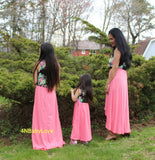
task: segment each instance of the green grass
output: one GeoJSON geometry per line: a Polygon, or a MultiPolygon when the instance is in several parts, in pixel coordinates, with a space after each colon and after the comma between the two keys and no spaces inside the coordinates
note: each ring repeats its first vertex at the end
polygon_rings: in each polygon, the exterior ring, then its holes
{"type": "Polygon", "coordinates": [[[23,141],[18,142],[18,143],[6,146],[4,141],[2,138],[0,141],[0,159],[3,160],[47,160],[51,159],[58,160],[147,160],[154,160],[155,158],[155,127],[148,127],[139,132],[135,130],[132,131],[130,138],[118,136],[120,137],[115,141],[105,141],[103,137],[95,136],[94,134],[93,139],[88,145],[79,144],[75,146],[73,146],[69,145],[69,140],[66,141],[67,144],[62,148],[57,148],[46,151],[34,150],[32,148],[31,140],[29,139],[23,139],[23,141]]]}

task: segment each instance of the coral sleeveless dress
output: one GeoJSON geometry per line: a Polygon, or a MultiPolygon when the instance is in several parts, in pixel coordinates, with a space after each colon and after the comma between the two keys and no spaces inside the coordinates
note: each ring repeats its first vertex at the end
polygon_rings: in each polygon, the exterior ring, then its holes
{"type": "Polygon", "coordinates": [[[44,60],[40,62],[40,69],[38,75],[38,82],[35,89],[34,105],[33,109],[32,128],[32,141],[33,149],[44,150],[46,150],[58,147],[63,147],[63,143],[64,145],[65,143],[63,140],[61,127],[58,110],[57,99],[55,89],[54,87],[52,91],[48,92],[48,90],[46,82],[46,78],[45,74],[46,66],[45,60],[44,60]]]}
{"type": "Polygon", "coordinates": [[[91,130],[91,125],[90,116],[89,105],[84,99],[84,93],[81,89],[81,93],[78,98],[74,105],[74,111],[73,115],[72,128],[71,137],[69,137],[73,140],[88,141],[90,141],[92,139],[91,130]]]}
{"type": "MultiPolygon", "coordinates": [[[[129,116],[129,110],[128,93],[127,74],[126,70],[125,69],[126,67],[124,62],[119,68],[116,73],[114,78],[113,79],[110,84],[109,92],[110,93],[106,94],[105,108],[106,122],[106,128],[114,133],[119,134],[131,133],[130,127],[129,116]]],[[[112,69],[113,63],[113,57],[111,57],[109,61],[109,63],[112,69]]],[[[111,71],[112,70],[110,70],[109,75],[111,71]]]]}

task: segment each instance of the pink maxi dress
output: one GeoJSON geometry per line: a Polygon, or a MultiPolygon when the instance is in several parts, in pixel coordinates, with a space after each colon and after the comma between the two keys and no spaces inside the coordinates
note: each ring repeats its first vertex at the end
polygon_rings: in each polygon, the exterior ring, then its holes
{"type": "Polygon", "coordinates": [[[92,139],[91,130],[91,124],[90,117],[89,104],[85,102],[83,102],[84,100],[81,94],[78,99],[75,103],[74,105],[74,109],[72,125],[72,130],[70,139],[71,138],[73,140],[78,140],[87,142],[91,140],[92,139]]]}
{"type": "MultiPolygon", "coordinates": [[[[114,78],[113,79],[110,84],[109,92],[110,93],[106,94],[105,108],[106,122],[106,128],[116,134],[122,134],[129,133],[131,132],[130,128],[129,115],[129,110],[128,91],[127,74],[126,70],[125,70],[120,67],[117,71],[114,78]]],[[[110,75],[110,72],[109,73],[110,75]]]]}
{"type": "Polygon", "coordinates": [[[46,150],[58,147],[64,147],[62,146],[66,143],[63,140],[61,126],[59,118],[58,107],[56,93],[55,88],[53,88],[53,90],[49,92],[45,82],[46,82],[46,80],[44,76],[40,71],[44,69],[46,65],[44,60],[39,64],[41,65],[40,70],[38,76],[38,84],[35,89],[35,94],[33,111],[32,126],[32,141],[33,149],[38,150],[46,150]]]}

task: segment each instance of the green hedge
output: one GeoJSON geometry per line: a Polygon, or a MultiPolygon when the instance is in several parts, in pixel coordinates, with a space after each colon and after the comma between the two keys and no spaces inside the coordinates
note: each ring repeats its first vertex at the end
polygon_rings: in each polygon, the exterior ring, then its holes
{"type": "Polygon", "coordinates": [[[154,112],[155,110],[154,106],[155,102],[155,63],[155,57],[153,57],[141,65],[136,68],[132,68],[128,73],[129,89],[130,108],[134,114],[133,116],[144,116],[143,112],[144,113],[146,113],[146,111],[150,110],[154,112]]]}

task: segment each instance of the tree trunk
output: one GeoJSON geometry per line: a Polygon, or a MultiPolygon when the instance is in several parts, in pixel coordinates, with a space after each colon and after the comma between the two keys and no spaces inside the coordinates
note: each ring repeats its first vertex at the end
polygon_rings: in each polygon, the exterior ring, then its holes
{"type": "Polygon", "coordinates": [[[66,37],[66,29],[64,29],[63,36],[63,47],[67,46],[65,45],[66,37]]]}
{"type": "Polygon", "coordinates": [[[130,33],[129,26],[128,24],[127,31],[127,41],[129,44],[129,35],[130,33]]]}
{"type": "Polygon", "coordinates": [[[132,45],[136,44],[135,43],[136,37],[132,37],[132,45]]]}
{"type": "Polygon", "coordinates": [[[42,27],[42,43],[46,42],[45,41],[45,21],[46,17],[45,6],[45,1],[43,0],[43,11],[42,22],[43,20],[42,27]]]}

